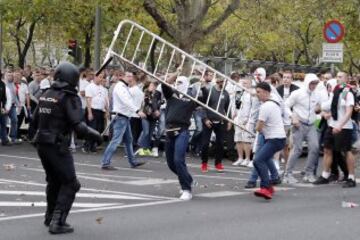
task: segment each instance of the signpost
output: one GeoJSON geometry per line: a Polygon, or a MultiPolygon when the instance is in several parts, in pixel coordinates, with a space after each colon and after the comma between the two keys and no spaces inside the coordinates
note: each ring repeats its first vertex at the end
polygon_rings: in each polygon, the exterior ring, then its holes
{"type": "Polygon", "coordinates": [[[337,20],[331,20],[326,23],[323,28],[323,35],[325,39],[328,43],[336,43],[340,42],[343,38],[345,34],[345,28],[343,24],[342,24],[337,20]]]}
{"type": "MultiPolygon", "coordinates": [[[[331,20],[326,23],[323,28],[323,36],[327,43],[323,43],[322,55],[321,62],[336,63],[342,63],[343,61],[343,44],[339,42],[344,38],[345,34],[345,29],[344,25],[337,20],[331,20]]],[[[334,67],[333,63],[331,67],[332,69],[332,73],[333,71],[334,67]]]]}
{"type": "Polygon", "coordinates": [[[342,63],[343,61],[343,44],[341,43],[332,44],[330,43],[323,43],[322,62],[338,63],[342,63]]]}

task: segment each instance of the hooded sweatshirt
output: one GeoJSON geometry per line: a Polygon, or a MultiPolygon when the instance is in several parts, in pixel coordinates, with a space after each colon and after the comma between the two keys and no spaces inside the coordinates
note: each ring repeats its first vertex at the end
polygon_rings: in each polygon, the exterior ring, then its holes
{"type": "Polygon", "coordinates": [[[317,118],[315,112],[316,106],[321,104],[321,98],[317,91],[310,91],[309,87],[310,83],[314,81],[319,81],[315,74],[306,74],[303,87],[293,92],[290,96],[285,103],[288,109],[292,109],[291,115],[296,115],[301,123],[308,124],[310,125],[314,123],[317,118]]]}

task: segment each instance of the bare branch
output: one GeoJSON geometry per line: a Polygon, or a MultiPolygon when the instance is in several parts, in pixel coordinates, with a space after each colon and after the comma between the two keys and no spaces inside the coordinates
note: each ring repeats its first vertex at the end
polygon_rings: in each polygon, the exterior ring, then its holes
{"type": "Polygon", "coordinates": [[[167,22],[163,15],[162,16],[158,10],[157,11],[156,3],[152,0],[145,0],[143,4],[144,9],[151,15],[157,24],[159,28],[165,31],[170,37],[175,38],[176,34],[176,32],[174,28],[167,22]]]}
{"type": "Polygon", "coordinates": [[[198,36],[200,37],[204,36],[212,32],[224,22],[239,6],[240,4],[240,0],[232,0],[232,2],[228,5],[226,9],[221,16],[217,19],[209,26],[204,30],[200,32],[202,36],[198,36]]]}

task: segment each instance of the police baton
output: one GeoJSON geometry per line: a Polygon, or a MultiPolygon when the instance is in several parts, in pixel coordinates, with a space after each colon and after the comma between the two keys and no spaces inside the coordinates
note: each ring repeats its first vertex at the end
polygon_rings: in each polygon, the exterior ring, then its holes
{"type": "Polygon", "coordinates": [[[95,75],[97,76],[106,68],[108,64],[112,61],[113,57],[112,56],[108,58],[96,73],[95,75]]]}

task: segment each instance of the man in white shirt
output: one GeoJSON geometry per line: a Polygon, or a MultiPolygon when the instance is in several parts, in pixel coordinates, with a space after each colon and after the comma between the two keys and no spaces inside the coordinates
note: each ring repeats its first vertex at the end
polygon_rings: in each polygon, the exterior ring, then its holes
{"type": "Polygon", "coordinates": [[[20,128],[24,120],[25,120],[26,124],[30,118],[29,114],[31,113],[30,102],[30,97],[29,90],[27,84],[22,81],[23,75],[22,76],[22,71],[23,70],[19,69],[14,72],[14,80],[16,92],[16,96],[18,100],[18,104],[16,105],[17,109],[18,120],[17,125],[17,140],[14,141],[18,143],[19,143],[23,140],[20,139],[20,128]]]}
{"type": "Polygon", "coordinates": [[[319,156],[319,138],[315,124],[317,119],[316,114],[320,113],[320,109],[321,99],[319,95],[315,90],[320,79],[314,74],[310,73],[311,74],[306,74],[303,87],[293,92],[285,103],[288,108],[293,110],[291,115],[293,128],[292,129],[293,147],[290,154],[289,160],[286,166],[284,182],[289,183],[295,183],[298,181],[293,177],[292,172],[296,163],[302,153],[303,141],[306,140],[308,144],[308,155],[305,170],[306,174],[302,180],[307,183],[316,181],[316,176],[314,176],[314,171],[316,168],[319,156]]]}
{"type": "Polygon", "coordinates": [[[341,152],[345,155],[347,166],[349,172],[348,179],[344,182],[343,187],[346,188],[356,187],[355,172],[355,160],[351,151],[352,145],[352,137],[353,125],[351,117],[355,103],[354,93],[350,89],[352,88],[348,84],[348,74],[344,72],[339,72],[337,75],[338,85],[334,88],[332,96],[331,105],[328,106],[328,109],[322,109],[325,111],[331,111],[323,116],[329,120],[328,123],[329,126],[325,133],[324,140],[324,151],[323,170],[322,175],[313,183],[317,185],[329,183],[330,171],[331,164],[333,160],[333,150],[341,152]]]}
{"type": "Polygon", "coordinates": [[[111,159],[117,149],[118,146],[123,140],[125,144],[125,149],[128,160],[130,167],[135,168],[144,164],[144,162],[140,162],[136,161],[133,150],[133,140],[130,123],[130,119],[136,112],[141,118],[145,118],[146,116],[134,103],[133,98],[129,90],[128,84],[131,82],[133,77],[134,77],[134,73],[127,71],[124,76],[116,85],[113,91],[113,111],[116,115],[113,124],[113,135],[111,140],[105,151],[101,164],[103,170],[116,170],[116,168],[111,165],[111,159]]]}
{"type": "Polygon", "coordinates": [[[83,113],[84,119],[85,117],[86,102],[85,91],[86,87],[90,84],[89,80],[87,78],[86,74],[89,73],[89,77],[91,75],[89,71],[85,72],[87,71],[84,70],[80,72],[79,90],[79,95],[81,100],[83,113]]]}
{"type": "Polygon", "coordinates": [[[286,140],[286,136],[282,118],[282,112],[280,104],[270,99],[271,86],[265,82],[259,82],[256,87],[257,96],[262,103],[260,107],[258,120],[256,130],[264,135],[265,141],[264,145],[256,152],[255,158],[253,163],[256,170],[259,175],[261,181],[260,184],[260,189],[254,192],[255,196],[264,198],[268,200],[271,199],[274,192],[274,189],[270,181],[268,164],[271,162],[274,154],[284,148],[286,140]]]}
{"type": "MultiPolygon", "coordinates": [[[[137,108],[141,110],[144,100],[144,93],[139,86],[136,77],[133,77],[129,83],[129,90],[133,98],[134,103],[137,108]]],[[[131,116],[131,118],[130,123],[132,131],[133,139],[133,146],[136,146],[142,130],[142,121],[139,115],[135,113],[131,116]]],[[[151,156],[151,152],[146,154],[150,156],[151,156]]]]}
{"type": "Polygon", "coordinates": [[[10,90],[9,89],[2,80],[2,75],[0,70],[0,132],[1,142],[2,146],[8,146],[12,145],[9,142],[7,135],[7,116],[11,108],[11,103],[12,103],[10,90]]]}
{"type": "MultiPolygon", "coordinates": [[[[104,128],[105,115],[108,111],[108,95],[106,91],[104,91],[104,87],[102,86],[102,82],[104,78],[104,74],[100,73],[93,81],[93,82],[88,85],[85,90],[86,104],[87,105],[86,112],[86,119],[87,125],[95,129],[99,132],[103,132],[104,128]]],[[[89,140],[84,143],[84,151],[87,152],[91,151],[92,152],[96,152],[96,141],[89,140]]]]}

